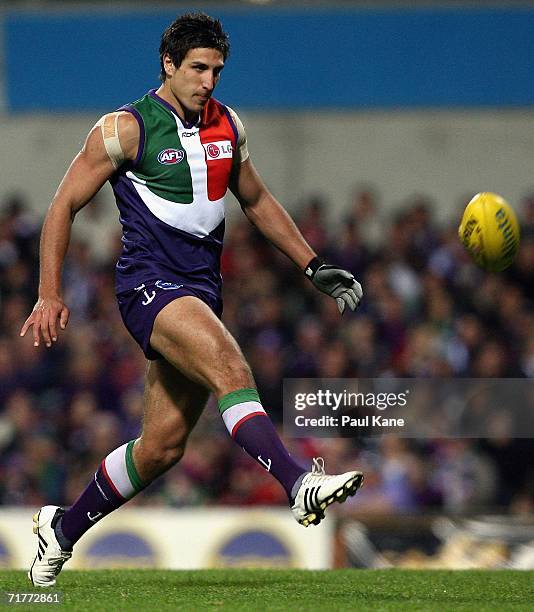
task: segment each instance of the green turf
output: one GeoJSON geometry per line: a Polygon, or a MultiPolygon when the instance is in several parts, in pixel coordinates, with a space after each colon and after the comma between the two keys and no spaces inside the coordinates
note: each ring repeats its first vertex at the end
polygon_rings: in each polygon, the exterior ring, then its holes
{"type": "MultiPolygon", "coordinates": [[[[308,611],[321,610],[391,611],[421,610],[434,612],[451,611],[534,611],[534,572],[498,571],[339,570],[321,571],[276,570],[235,570],[177,571],[147,570],[67,571],[61,574],[57,587],[63,598],[63,605],[13,605],[5,607],[19,610],[52,609],[88,611],[145,610],[293,610],[308,611]]],[[[17,571],[0,571],[0,591],[36,591],[29,588],[25,573],[17,571]]]]}

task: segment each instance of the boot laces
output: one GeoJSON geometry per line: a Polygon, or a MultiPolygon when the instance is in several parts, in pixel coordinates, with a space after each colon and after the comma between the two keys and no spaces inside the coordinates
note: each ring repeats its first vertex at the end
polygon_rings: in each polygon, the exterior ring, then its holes
{"type": "Polygon", "coordinates": [[[308,475],[307,484],[311,486],[312,484],[315,486],[323,484],[329,477],[325,474],[325,466],[323,457],[312,458],[312,471],[308,475]]]}
{"type": "Polygon", "coordinates": [[[317,476],[324,476],[325,474],[325,463],[323,458],[322,457],[312,458],[312,475],[317,476]]]}

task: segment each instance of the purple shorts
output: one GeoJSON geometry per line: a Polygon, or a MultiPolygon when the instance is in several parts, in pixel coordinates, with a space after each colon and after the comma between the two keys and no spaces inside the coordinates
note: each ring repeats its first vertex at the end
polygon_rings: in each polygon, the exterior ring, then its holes
{"type": "Polygon", "coordinates": [[[210,292],[203,291],[197,288],[186,287],[180,284],[166,282],[158,280],[145,283],[135,289],[119,293],[117,299],[121,316],[124,323],[129,332],[142,349],[148,360],[156,360],[162,356],[150,346],[150,340],[156,315],[170,302],[180,297],[189,296],[197,297],[210,307],[217,317],[221,318],[222,310],[222,299],[210,292]]]}

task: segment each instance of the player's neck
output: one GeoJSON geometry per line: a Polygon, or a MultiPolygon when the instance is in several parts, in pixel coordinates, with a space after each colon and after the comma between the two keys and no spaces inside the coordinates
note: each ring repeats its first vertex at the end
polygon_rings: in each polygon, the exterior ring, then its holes
{"type": "Polygon", "coordinates": [[[185,108],[176,97],[169,88],[162,84],[156,91],[156,95],[172,106],[175,111],[182,120],[188,124],[192,124],[197,122],[199,116],[198,113],[193,113],[185,108]]]}

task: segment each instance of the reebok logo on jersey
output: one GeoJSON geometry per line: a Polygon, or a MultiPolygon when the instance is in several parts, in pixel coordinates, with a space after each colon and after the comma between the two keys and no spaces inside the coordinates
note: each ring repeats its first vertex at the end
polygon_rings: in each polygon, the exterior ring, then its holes
{"type": "Polygon", "coordinates": [[[232,158],[233,154],[233,150],[232,145],[230,140],[224,140],[226,141],[221,141],[209,143],[204,143],[203,146],[206,152],[207,160],[232,158]]]}
{"type": "Polygon", "coordinates": [[[163,150],[157,155],[158,162],[164,165],[171,165],[180,163],[184,158],[185,154],[183,150],[180,150],[172,148],[167,149],[163,150]]]}

